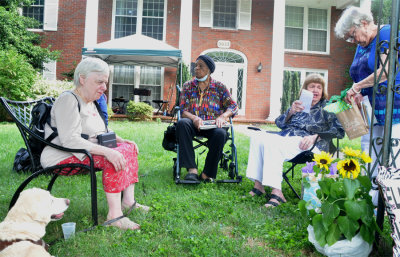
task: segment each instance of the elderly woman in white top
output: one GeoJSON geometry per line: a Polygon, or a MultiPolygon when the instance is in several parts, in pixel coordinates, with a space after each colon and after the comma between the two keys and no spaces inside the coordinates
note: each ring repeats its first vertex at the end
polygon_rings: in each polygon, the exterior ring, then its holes
{"type": "MultiPolygon", "coordinates": [[[[95,168],[103,170],[102,180],[109,208],[107,220],[111,220],[123,215],[122,209],[139,208],[147,211],[149,207],[136,203],[134,196],[134,186],[138,181],[138,163],[137,159],[138,151],[137,145],[133,142],[116,136],[117,148],[109,148],[98,144],[97,136],[106,132],[106,127],[94,103],[106,90],[109,77],[109,66],[103,61],[96,58],[86,58],[79,63],[75,70],[74,77],[75,90],[62,93],[55,102],[51,111],[51,126],[57,128],[58,136],[51,142],[68,148],[85,149],[93,155],[95,168]],[[86,139],[80,135],[87,134],[86,139]],[[121,192],[123,192],[123,198],[121,203],[121,192]]],[[[59,164],[77,163],[84,164],[90,164],[85,155],[77,153],[71,154],[46,146],[41,155],[41,163],[43,167],[59,164]]],[[[124,217],[110,224],[122,229],[140,229],[139,225],[124,217]]],[[[46,137],[52,133],[51,129],[46,123],[45,132],[46,137]]]]}

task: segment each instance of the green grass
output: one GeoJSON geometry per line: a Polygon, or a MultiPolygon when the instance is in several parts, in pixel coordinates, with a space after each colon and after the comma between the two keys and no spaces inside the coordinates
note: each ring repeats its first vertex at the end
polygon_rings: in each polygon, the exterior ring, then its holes
{"type": "MultiPolygon", "coordinates": [[[[176,185],[172,178],[172,169],[174,153],[165,151],[161,146],[163,133],[168,124],[153,122],[149,123],[111,122],[110,127],[123,137],[134,140],[139,145],[139,182],[135,188],[135,195],[138,202],[153,207],[148,214],[137,211],[132,212],[129,217],[141,225],[141,231],[121,231],[115,228],[100,226],[86,233],[77,233],[73,239],[66,241],[62,239],[61,223],[72,221],[77,222],[77,231],[91,227],[90,190],[89,176],[59,177],[51,193],[57,197],[66,197],[72,201],[62,220],[49,223],[44,241],[51,243],[50,254],[57,256],[321,256],[307,240],[307,223],[297,210],[298,201],[287,185],[283,183],[283,190],[288,202],[278,208],[267,209],[262,206],[266,201],[263,197],[243,198],[253,186],[252,182],[245,178],[241,184],[220,184],[176,185]]],[[[18,186],[29,174],[18,174],[12,171],[14,156],[18,149],[24,146],[22,139],[15,125],[8,123],[0,123],[0,130],[0,170],[1,177],[0,190],[0,219],[6,217],[9,201],[18,186]]],[[[235,142],[238,148],[238,166],[240,175],[245,176],[249,143],[248,137],[239,133],[235,133],[235,142]]],[[[98,196],[99,222],[105,222],[107,207],[101,181],[101,173],[98,173],[98,196]]],[[[384,239],[379,251],[374,250],[373,256],[391,255],[390,230],[386,220],[384,239]]],[[[45,188],[50,178],[43,176],[34,180],[31,186],[45,188]]],[[[359,149],[359,141],[341,140],[341,146],[350,145],[359,149]]],[[[296,172],[294,183],[295,188],[300,191],[300,173],[296,172]]],[[[227,177],[226,173],[220,170],[218,175],[221,179],[227,177]]],[[[205,153],[199,159],[202,168],[205,153]]]]}

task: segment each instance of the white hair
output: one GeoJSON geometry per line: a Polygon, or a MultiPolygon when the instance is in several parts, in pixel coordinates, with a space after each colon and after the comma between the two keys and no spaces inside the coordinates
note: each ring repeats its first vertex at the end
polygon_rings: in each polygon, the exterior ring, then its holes
{"type": "Polygon", "coordinates": [[[109,67],[107,63],[100,59],[98,58],[88,57],[84,59],[77,65],[77,66],[74,73],[74,85],[77,87],[81,85],[79,80],[82,75],[85,79],[90,73],[94,72],[97,72],[109,75],[109,67]]]}
{"type": "Polygon", "coordinates": [[[337,37],[342,39],[346,37],[352,27],[361,25],[361,21],[367,21],[368,23],[373,22],[373,18],[372,13],[368,10],[362,9],[358,7],[351,6],[346,9],[342,14],[335,27],[335,33],[337,37]]]}

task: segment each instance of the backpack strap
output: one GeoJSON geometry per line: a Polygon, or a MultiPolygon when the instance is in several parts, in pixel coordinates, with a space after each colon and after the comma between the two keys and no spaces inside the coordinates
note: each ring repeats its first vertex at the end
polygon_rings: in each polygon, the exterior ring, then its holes
{"type": "Polygon", "coordinates": [[[98,111],[98,112],[102,119],[105,125],[105,128],[107,132],[109,132],[108,129],[104,114],[103,113],[100,107],[100,106],[97,101],[94,101],[94,103],[98,111]]]}
{"type": "MultiPolygon", "coordinates": [[[[58,131],[56,127],[51,126],[51,115],[48,115],[46,119],[46,122],[53,131],[51,135],[44,140],[48,140],[46,141],[50,142],[55,138],[58,136],[58,131]]],[[[80,104],[78,99],[76,95],[71,91],[66,91],[70,93],[76,98],[78,106],[78,112],[80,112],[80,104]]],[[[82,134],[81,136],[86,139],[88,139],[88,136],[86,134],[82,134]]]]}

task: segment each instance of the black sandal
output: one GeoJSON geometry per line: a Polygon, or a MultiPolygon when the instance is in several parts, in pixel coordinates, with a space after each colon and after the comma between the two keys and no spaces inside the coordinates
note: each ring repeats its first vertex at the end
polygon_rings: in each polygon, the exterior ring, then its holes
{"type": "Polygon", "coordinates": [[[253,196],[262,196],[264,193],[259,190],[258,189],[254,187],[255,188],[252,188],[251,192],[255,193],[254,194],[253,196]]]}
{"type": "Polygon", "coordinates": [[[272,209],[273,208],[278,206],[282,204],[280,203],[285,203],[287,202],[282,199],[282,198],[277,195],[273,194],[271,194],[270,199],[266,204],[267,205],[267,204],[271,205],[271,206],[266,206],[264,207],[268,208],[272,206],[272,209]],[[278,202],[271,201],[271,199],[274,199],[278,201],[278,202]]]}

